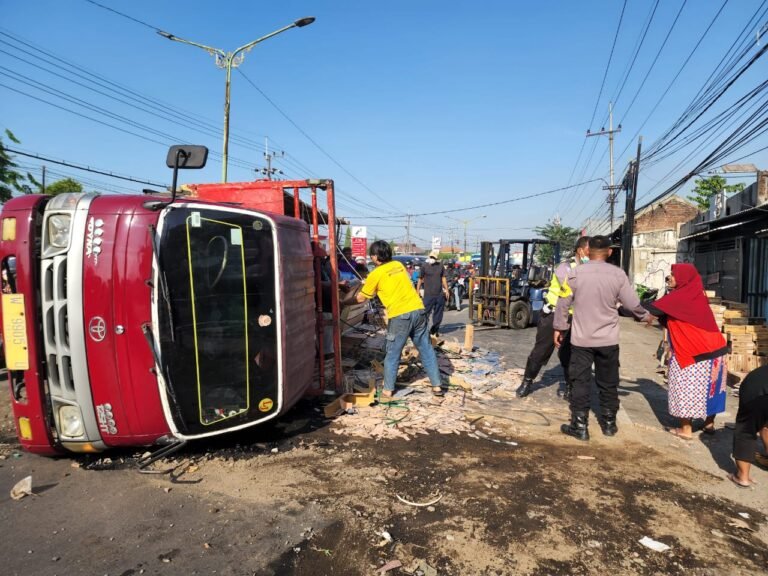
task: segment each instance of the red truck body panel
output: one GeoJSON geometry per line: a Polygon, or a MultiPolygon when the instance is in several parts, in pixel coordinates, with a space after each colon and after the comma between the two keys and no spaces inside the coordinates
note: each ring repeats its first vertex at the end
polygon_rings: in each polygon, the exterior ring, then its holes
{"type": "Polygon", "coordinates": [[[146,283],[152,276],[152,250],[148,226],[157,224],[159,214],[142,208],[145,197],[100,196],[93,201],[89,211],[89,218],[103,221],[102,250],[100,254],[84,259],[84,312],[86,328],[96,319],[103,319],[106,328],[102,340],[89,332],[86,343],[94,406],[101,407],[102,420],[106,411],[112,413],[113,424],[100,421],[99,429],[105,443],[112,446],[149,444],[170,431],[162,410],[156,376],[152,373],[154,360],[141,328],[144,323],[151,322],[151,287],[146,283]]]}
{"type": "Polygon", "coordinates": [[[24,379],[26,386],[26,402],[18,401],[14,396],[12,383],[13,375],[9,369],[10,394],[18,438],[24,449],[34,453],[52,455],[60,452],[55,447],[48,415],[45,384],[45,373],[42,361],[43,353],[40,347],[41,342],[35,335],[41,320],[37,304],[39,280],[39,272],[34,254],[35,246],[29,239],[36,236],[35,221],[38,216],[40,203],[47,198],[41,195],[29,195],[9,200],[3,207],[2,218],[16,218],[16,240],[0,241],[0,261],[15,255],[17,272],[16,288],[18,293],[24,294],[28,350],[29,354],[29,369],[24,371],[24,379]],[[31,439],[24,438],[19,427],[19,418],[29,418],[31,431],[31,439]]]}

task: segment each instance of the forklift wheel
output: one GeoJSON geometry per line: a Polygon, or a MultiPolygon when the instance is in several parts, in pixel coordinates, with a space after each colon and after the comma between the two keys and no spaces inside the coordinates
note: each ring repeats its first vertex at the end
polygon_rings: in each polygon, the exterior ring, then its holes
{"type": "Polygon", "coordinates": [[[527,303],[522,301],[518,301],[513,303],[512,303],[509,311],[510,319],[510,326],[515,329],[526,329],[530,323],[531,317],[531,312],[527,303]]]}

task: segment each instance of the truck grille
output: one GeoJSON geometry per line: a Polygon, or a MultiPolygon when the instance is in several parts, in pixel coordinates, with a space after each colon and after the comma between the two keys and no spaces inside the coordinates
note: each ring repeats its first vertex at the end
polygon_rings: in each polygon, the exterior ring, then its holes
{"type": "Polygon", "coordinates": [[[75,401],[75,384],[72,372],[66,291],[67,261],[67,255],[60,255],[42,261],[42,292],[41,296],[44,340],[46,359],[46,367],[49,386],[52,394],[66,400],[75,401]]]}

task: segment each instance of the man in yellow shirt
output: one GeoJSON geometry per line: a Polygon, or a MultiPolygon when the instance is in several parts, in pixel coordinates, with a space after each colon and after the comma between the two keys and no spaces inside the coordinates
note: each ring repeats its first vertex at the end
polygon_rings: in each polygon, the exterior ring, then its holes
{"type": "Polygon", "coordinates": [[[401,263],[392,260],[392,251],[388,242],[376,241],[368,248],[371,258],[376,267],[368,276],[359,292],[351,294],[342,300],[342,304],[361,303],[378,295],[386,309],[388,320],[386,350],[384,362],[384,386],[383,397],[391,397],[394,391],[401,354],[409,336],[417,348],[424,368],[431,382],[433,394],[443,396],[437,359],[429,337],[427,319],[422,301],[412,284],[409,274],[401,263]]]}

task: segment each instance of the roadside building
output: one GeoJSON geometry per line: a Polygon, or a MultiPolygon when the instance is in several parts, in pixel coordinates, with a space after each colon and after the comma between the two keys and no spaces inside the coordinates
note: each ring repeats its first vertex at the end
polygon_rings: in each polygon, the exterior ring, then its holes
{"type": "Polygon", "coordinates": [[[701,214],[681,228],[678,260],[692,262],[701,274],[707,289],[716,291],[717,295],[725,300],[747,303],[750,317],[760,317],[768,319],[768,171],[758,171],[756,181],[739,193],[727,198],[723,195],[714,199],[709,211],[701,214]]]}
{"type": "Polygon", "coordinates": [[[678,248],[681,227],[698,216],[698,209],[694,204],[678,196],[673,196],[644,207],[636,213],[632,243],[630,277],[635,285],[640,284],[664,292],[665,278],[671,271],[671,265],[679,261],[678,248]]]}

